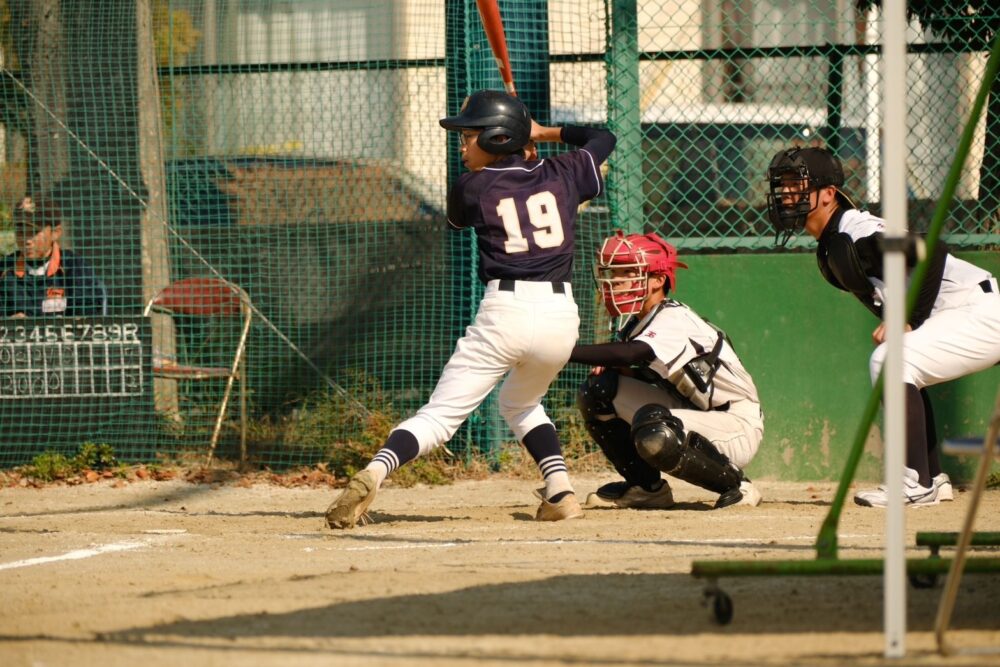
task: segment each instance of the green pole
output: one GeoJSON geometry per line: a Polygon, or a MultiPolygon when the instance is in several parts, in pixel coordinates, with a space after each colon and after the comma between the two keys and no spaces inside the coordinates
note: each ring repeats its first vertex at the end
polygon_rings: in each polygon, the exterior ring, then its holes
{"type": "MultiPolygon", "coordinates": [[[[535,120],[543,125],[550,125],[550,77],[548,0],[501,0],[500,4],[517,95],[525,103],[535,120]]],[[[542,144],[541,149],[543,153],[553,145],[542,144]]]]}
{"type": "MultiPolygon", "coordinates": [[[[446,54],[449,115],[457,113],[466,96],[481,89],[503,90],[503,84],[474,0],[446,0],[446,54]]],[[[547,26],[547,0],[508,0],[500,3],[517,90],[531,111],[543,122],[548,118],[548,39],[538,39],[537,26],[547,26]]],[[[477,276],[477,254],[474,234],[468,231],[451,234],[450,249],[453,281],[459,306],[455,324],[456,338],[461,336],[476,313],[484,289],[477,276]]],[[[475,450],[486,455],[494,468],[498,467],[502,443],[507,435],[506,427],[499,413],[497,394],[494,390],[471,416],[454,439],[470,454],[475,450]]],[[[457,133],[448,133],[448,185],[450,189],[462,171],[457,133]]]]}
{"type": "MultiPolygon", "coordinates": [[[[446,0],[446,112],[449,116],[458,114],[465,98],[480,86],[481,81],[475,77],[477,59],[473,58],[475,34],[472,29],[479,18],[472,0],[446,0]]],[[[449,334],[456,341],[474,316],[481,291],[476,274],[476,251],[474,237],[469,231],[448,233],[447,237],[452,311],[449,334]]],[[[472,455],[476,444],[483,438],[478,427],[482,421],[479,410],[469,418],[452,439],[450,446],[468,456],[472,455]]],[[[461,160],[458,134],[441,129],[442,140],[447,142],[447,186],[449,191],[464,170],[461,160]]]]}
{"type": "Polygon", "coordinates": [[[605,0],[605,7],[610,16],[606,55],[608,114],[609,127],[617,136],[617,147],[610,158],[607,185],[611,218],[614,225],[628,232],[643,232],[645,224],[643,209],[642,178],[642,137],[640,109],[639,62],[637,15],[637,0],[605,0]]]}

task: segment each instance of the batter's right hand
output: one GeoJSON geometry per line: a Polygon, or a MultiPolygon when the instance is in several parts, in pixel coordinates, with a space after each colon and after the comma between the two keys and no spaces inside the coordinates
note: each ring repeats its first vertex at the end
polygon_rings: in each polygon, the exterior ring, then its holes
{"type": "MultiPolygon", "coordinates": [[[[875,345],[879,345],[885,342],[886,338],[886,329],[884,323],[880,323],[876,329],[872,332],[872,340],[875,345]]],[[[904,333],[912,330],[912,327],[908,324],[904,324],[904,333]]]]}

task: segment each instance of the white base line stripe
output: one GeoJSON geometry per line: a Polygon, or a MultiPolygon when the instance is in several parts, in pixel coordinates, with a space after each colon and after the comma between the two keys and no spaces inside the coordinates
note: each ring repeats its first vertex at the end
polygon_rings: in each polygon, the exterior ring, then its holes
{"type": "Polygon", "coordinates": [[[41,557],[0,564],[0,570],[12,569],[69,560],[79,560],[103,554],[131,550],[148,546],[148,542],[122,542],[96,546],[89,549],[74,550],[57,556],[41,557]]]}
{"type": "Polygon", "coordinates": [[[370,551],[393,550],[428,549],[451,548],[461,546],[470,546],[474,543],[461,543],[450,543],[424,544],[416,545],[386,545],[358,547],[346,547],[343,551],[370,551]]]}
{"type": "MultiPolygon", "coordinates": [[[[486,544],[543,545],[591,544],[654,544],[655,540],[569,540],[557,539],[555,540],[499,540],[486,542],[478,541],[369,546],[343,547],[342,551],[370,551],[424,549],[433,549],[478,546],[486,544]]],[[[750,544],[761,543],[766,538],[730,538],[728,539],[707,539],[703,540],[673,539],[665,540],[664,543],[675,544],[706,545],[750,544]]],[[[808,541],[816,539],[812,534],[803,536],[788,536],[780,538],[767,538],[782,541],[808,541]]],[[[869,538],[882,536],[877,534],[865,535],[850,534],[839,536],[843,538],[869,538]]]]}

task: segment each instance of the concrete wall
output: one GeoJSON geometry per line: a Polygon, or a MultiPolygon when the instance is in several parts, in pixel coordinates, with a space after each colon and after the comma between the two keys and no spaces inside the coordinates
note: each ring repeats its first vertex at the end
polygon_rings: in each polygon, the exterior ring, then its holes
{"type": "MultiPolygon", "coordinates": [[[[757,384],[765,414],[765,440],[757,457],[749,469],[749,475],[778,479],[838,479],[871,390],[867,362],[873,348],[869,338],[878,321],[849,294],[833,289],[820,277],[813,254],[685,255],[690,270],[681,273],[677,297],[726,330],[757,384]]],[[[1000,381],[1000,366],[931,389],[940,435],[983,437],[1000,381]]],[[[870,432],[857,480],[881,480],[881,413],[870,432]]],[[[1000,275],[1000,252],[973,252],[957,254],[1000,275]]],[[[975,461],[945,459],[945,470],[958,477],[971,477],[975,461]]]]}

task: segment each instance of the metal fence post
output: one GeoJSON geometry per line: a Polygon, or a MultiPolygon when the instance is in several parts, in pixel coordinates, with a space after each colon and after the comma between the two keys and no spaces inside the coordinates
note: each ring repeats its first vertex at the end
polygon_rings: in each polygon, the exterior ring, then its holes
{"type": "Polygon", "coordinates": [[[637,0],[607,0],[611,6],[606,61],[607,69],[608,115],[609,128],[617,135],[618,143],[616,149],[609,159],[608,195],[613,225],[630,232],[642,232],[645,224],[642,190],[642,161],[642,138],[640,102],[637,0]]]}

